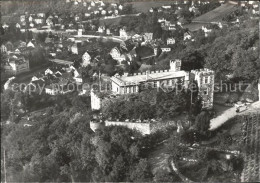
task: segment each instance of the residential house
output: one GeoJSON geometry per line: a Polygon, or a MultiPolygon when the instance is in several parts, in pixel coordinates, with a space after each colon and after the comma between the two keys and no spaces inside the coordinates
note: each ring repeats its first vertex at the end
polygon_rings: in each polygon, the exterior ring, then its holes
{"type": "Polygon", "coordinates": [[[76,43],[71,46],[71,50],[72,54],[78,54],[78,45],[76,43]]]}
{"type": "Polygon", "coordinates": [[[110,52],[111,57],[115,60],[116,60],[121,64],[122,61],[126,60],[126,58],[124,54],[122,54],[122,52],[118,47],[114,47],[110,52]]]}
{"type": "Polygon", "coordinates": [[[45,13],[37,13],[37,16],[43,18],[45,18],[45,13]]]}
{"type": "Polygon", "coordinates": [[[169,5],[163,5],[162,8],[167,9],[171,9],[171,6],[169,5]]]}
{"type": "Polygon", "coordinates": [[[4,68],[5,72],[13,74],[16,74],[24,72],[29,71],[29,60],[25,59],[23,56],[19,55],[9,55],[8,60],[9,61],[5,63],[4,68]]]}
{"type": "Polygon", "coordinates": [[[7,47],[6,46],[2,44],[0,49],[1,51],[1,53],[6,53],[7,51],[7,47]]]}
{"type": "Polygon", "coordinates": [[[28,19],[30,23],[31,22],[33,21],[33,17],[30,15],[28,19]]]}
{"type": "Polygon", "coordinates": [[[107,28],[106,30],[106,34],[109,35],[111,35],[111,33],[110,29],[107,28]]]}
{"type": "Polygon", "coordinates": [[[36,24],[43,24],[44,23],[44,19],[42,18],[35,18],[34,21],[36,24]]]}
{"type": "Polygon", "coordinates": [[[137,34],[136,33],[133,37],[132,35],[132,40],[137,42],[141,42],[143,38],[141,35],[137,34]]]}
{"type": "Polygon", "coordinates": [[[126,31],[126,28],[124,27],[119,30],[119,34],[120,38],[124,39],[128,39],[128,35],[126,31]]]}
{"type": "Polygon", "coordinates": [[[18,23],[16,23],[16,28],[19,29],[21,28],[21,25],[18,23]]]}
{"type": "Polygon", "coordinates": [[[20,18],[20,22],[25,22],[26,18],[25,15],[21,15],[20,18]]]}
{"type": "Polygon", "coordinates": [[[106,10],[102,10],[101,13],[102,15],[106,15],[107,13],[107,11],[106,10]]]}
{"type": "Polygon", "coordinates": [[[152,13],[154,12],[153,8],[150,8],[149,12],[152,13]]]}
{"type": "Polygon", "coordinates": [[[74,19],[76,20],[74,21],[79,21],[80,18],[77,14],[74,19]]]}
{"type": "Polygon", "coordinates": [[[30,40],[27,45],[27,47],[30,47],[35,48],[35,46],[30,40]]]}
{"type": "Polygon", "coordinates": [[[170,52],[171,51],[171,47],[167,46],[161,46],[162,53],[163,52],[170,52]]]}
{"type": "Polygon", "coordinates": [[[105,27],[103,26],[101,26],[99,27],[97,32],[102,33],[104,33],[105,29],[105,27]]]}
{"type": "Polygon", "coordinates": [[[4,28],[5,30],[9,28],[9,25],[5,23],[2,25],[3,30],[4,28]]]}
{"type": "Polygon", "coordinates": [[[90,17],[92,15],[89,13],[85,13],[85,15],[84,13],[85,17],[90,17]]]}
{"type": "Polygon", "coordinates": [[[175,39],[173,38],[168,38],[167,41],[167,45],[171,45],[175,44],[175,39]]]}
{"type": "Polygon", "coordinates": [[[114,15],[116,15],[116,17],[119,13],[119,11],[115,9],[114,11],[114,15]]]}
{"type": "Polygon", "coordinates": [[[119,5],[118,8],[119,10],[123,10],[123,6],[121,5],[119,5]]]}
{"type": "Polygon", "coordinates": [[[94,7],[95,5],[95,4],[92,0],[90,4],[90,5],[94,7]]]}
{"type": "Polygon", "coordinates": [[[190,32],[185,32],[184,35],[184,42],[186,40],[190,40],[191,38],[192,37],[190,32]]]}
{"type": "Polygon", "coordinates": [[[90,65],[91,61],[91,57],[88,52],[85,52],[82,57],[82,67],[86,67],[86,66],[90,65]]]}
{"type": "Polygon", "coordinates": [[[144,33],[144,37],[143,35],[145,42],[149,41],[152,41],[153,39],[153,33],[144,33]]]}

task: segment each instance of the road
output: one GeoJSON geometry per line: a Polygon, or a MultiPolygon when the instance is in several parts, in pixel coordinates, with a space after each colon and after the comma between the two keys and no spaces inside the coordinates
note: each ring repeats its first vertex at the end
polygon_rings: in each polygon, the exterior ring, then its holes
{"type": "Polygon", "coordinates": [[[225,111],[221,114],[215,118],[213,118],[210,122],[210,129],[211,131],[216,129],[226,122],[230,119],[238,115],[244,115],[249,113],[260,112],[260,101],[250,104],[248,110],[244,111],[240,113],[237,113],[236,111],[236,107],[233,107],[225,111]]]}

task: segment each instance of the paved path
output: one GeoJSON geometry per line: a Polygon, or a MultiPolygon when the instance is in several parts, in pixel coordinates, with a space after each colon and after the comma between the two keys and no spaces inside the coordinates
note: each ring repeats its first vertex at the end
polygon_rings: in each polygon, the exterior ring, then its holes
{"type": "Polygon", "coordinates": [[[236,116],[237,115],[243,115],[249,113],[260,112],[260,101],[250,104],[248,110],[244,111],[240,113],[236,113],[236,107],[233,107],[225,111],[221,114],[215,118],[213,118],[210,122],[210,129],[208,130],[214,130],[221,126],[223,124],[230,119],[236,116]]]}

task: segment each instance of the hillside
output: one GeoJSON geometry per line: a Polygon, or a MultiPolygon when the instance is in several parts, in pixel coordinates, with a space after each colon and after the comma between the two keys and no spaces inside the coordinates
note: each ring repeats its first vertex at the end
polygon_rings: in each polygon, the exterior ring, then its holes
{"type": "Polygon", "coordinates": [[[237,8],[236,4],[228,3],[224,4],[223,4],[219,7],[213,10],[198,17],[192,20],[193,23],[209,23],[218,22],[222,22],[222,19],[228,15],[236,10],[237,10],[237,8]]]}

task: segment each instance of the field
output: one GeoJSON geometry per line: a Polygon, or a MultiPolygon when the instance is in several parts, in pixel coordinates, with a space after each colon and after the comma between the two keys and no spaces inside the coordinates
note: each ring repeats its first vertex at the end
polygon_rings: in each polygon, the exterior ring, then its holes
{"type": "Polygon", "coordinates": [[[234,4],[226,3],[228,4],[224,4],[217,8],[196,18],[192,20],[193,23],[197,22],[198,23],[209,23],[218,22],[222,22],[222,18],[229,14],[233,12],[237,9],[236,5],[234,4]]]}
{"type": "Polygon", "coordinates": [[[137,2],[125,3],[128,4],[133,4],[133,8],[139,13],[140,12],[144,12],[144,13],[148,12],[150,8],[155,7],[153,8],[157,7],[157,8],[162,6],[165,5],[170,5],[174,3],[173,1],[150,1],[148,2],[137,2]]]}

